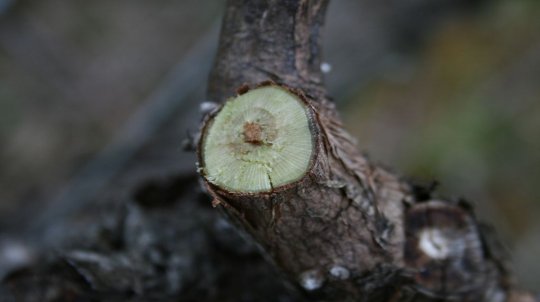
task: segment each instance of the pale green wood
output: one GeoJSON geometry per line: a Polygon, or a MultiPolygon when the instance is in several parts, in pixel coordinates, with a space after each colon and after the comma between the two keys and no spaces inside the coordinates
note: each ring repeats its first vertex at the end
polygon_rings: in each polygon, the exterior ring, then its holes
{"type": "Polygon", "coordinates": [[[295,95],[283,88],[276,86],[266,86],[257,88],[235,98],[228,100],[220,112],[216,115],[207,128],[203,144],[204,175],[208,181],[227,190],[239,192],[263,192],[295,181],[303,177],[309,168],[310,160],[314,149],[306,105],[295,95]],[[257,126],[260,141],[253,143],[246,139],[245,123],[257,126]]]}

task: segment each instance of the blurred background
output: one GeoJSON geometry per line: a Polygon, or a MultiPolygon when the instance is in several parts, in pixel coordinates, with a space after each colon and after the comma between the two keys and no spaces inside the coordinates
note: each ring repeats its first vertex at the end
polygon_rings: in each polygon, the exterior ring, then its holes
{"type": "MultiPolygon", "coordinates": [[[[474,204],[480,217],[494,226],[512,257],[513,266],[521,283],[528,288],[540,291],[540,262],[535,258],[540,252],[540,84],[540,1],[534,0],[356,0],[333,0],[330,5],[323,35],[325,58],[330,70],[326,75],[329,92],[338,102],[348,129],[371,158],[418,182],[440,181],[439,194],[449,198],[465,198],[474,204]]],[[[129,159],[144,150],[142,173],[164,173],[160,167],[176,170],[194,170],[194,156],[181,151],[182,138],[197,128],[198,104],[205,100],[204,85],[213,59],[224,1],[178,0],[145,1],[71,0],[0,0],[0,267],[18,259],[1,248],[6,241],[21,240],[50,217],[69,214],[68,208],[118,184],[118,179],[133,174],[129,159]],[[167,127],[177,129],[172,133],[160,130],[167,127]]]]}

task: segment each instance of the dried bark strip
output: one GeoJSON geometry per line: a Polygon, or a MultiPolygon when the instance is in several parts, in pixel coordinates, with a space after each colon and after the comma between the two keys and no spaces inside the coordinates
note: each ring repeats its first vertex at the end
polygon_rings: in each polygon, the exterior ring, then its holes
{"type": "Polygon", "coordinates": [[[218,55],[210,79],[208,93],[211,99],[220,102],[233,95],[234,90],[246,83],[252,85],[268,80],[283,83],[308,102],[315,129],[312,133],[317,155],[310,170],[300,181],[269,192],[250,194],[233,193],[207,182],[207,189],[230,218],[249,232],[274,262],[294,284],[313,297],[337,301],[535,301],[531,295],[515,290],[510,275],[493,247],[487,244],[470,209],[466,204],[420,198],[414,187],[388,171],[372,164],[359,152],[354,142],[344,130],[333,104],[325,94],[320,69],[321,55],[319,34],[328,0],[283,0],[251,1],[229,0],[223,24],[218,55]]]}

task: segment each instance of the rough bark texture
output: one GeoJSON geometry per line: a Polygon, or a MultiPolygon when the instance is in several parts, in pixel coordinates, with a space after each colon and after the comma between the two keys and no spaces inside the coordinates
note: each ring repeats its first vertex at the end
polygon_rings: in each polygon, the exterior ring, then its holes
{"type": "Polygon", "coordinates": [[[300,182],[284,189],[262,194],[232,194],[207,182],[207,187],[215,199],[213,204],[223,209],[230,218],[250,233],[275,264],[284,272],[288,279],[310,297],[338,301],[534,301],[533,296],[515,291],[510,275],[497,251],[497,247],[484,235],[469,206],[464,202],[454,202],[432,198],[430,190],[413,186],[394,174],[369,162],[343,128],[333,103],[325,94],[320,67],[321,60],[320,33],[328,0],[288,0],[254,1],[229,0],[221,34],[219,52],[210,78],[208,95],[213,101],[222,102],[244,84],[252,85],[269,80],[285,84],[308,100],[313,112],[313,121],[316,126],[313,132],[317,155],[313,167],[300,182]]]}

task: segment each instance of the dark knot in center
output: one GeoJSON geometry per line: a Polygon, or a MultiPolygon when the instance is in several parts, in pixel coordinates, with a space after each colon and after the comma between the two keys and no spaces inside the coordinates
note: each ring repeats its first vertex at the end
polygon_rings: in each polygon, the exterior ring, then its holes
{"type": "Polygon", "coordinates": [[[247,144],[248,143],[256,145],[260,145],[263,144],[263,138],[262,129],[261,125],[255,122],[246,122],[243,127],[243,132],[244,140],[247,144]]]}

